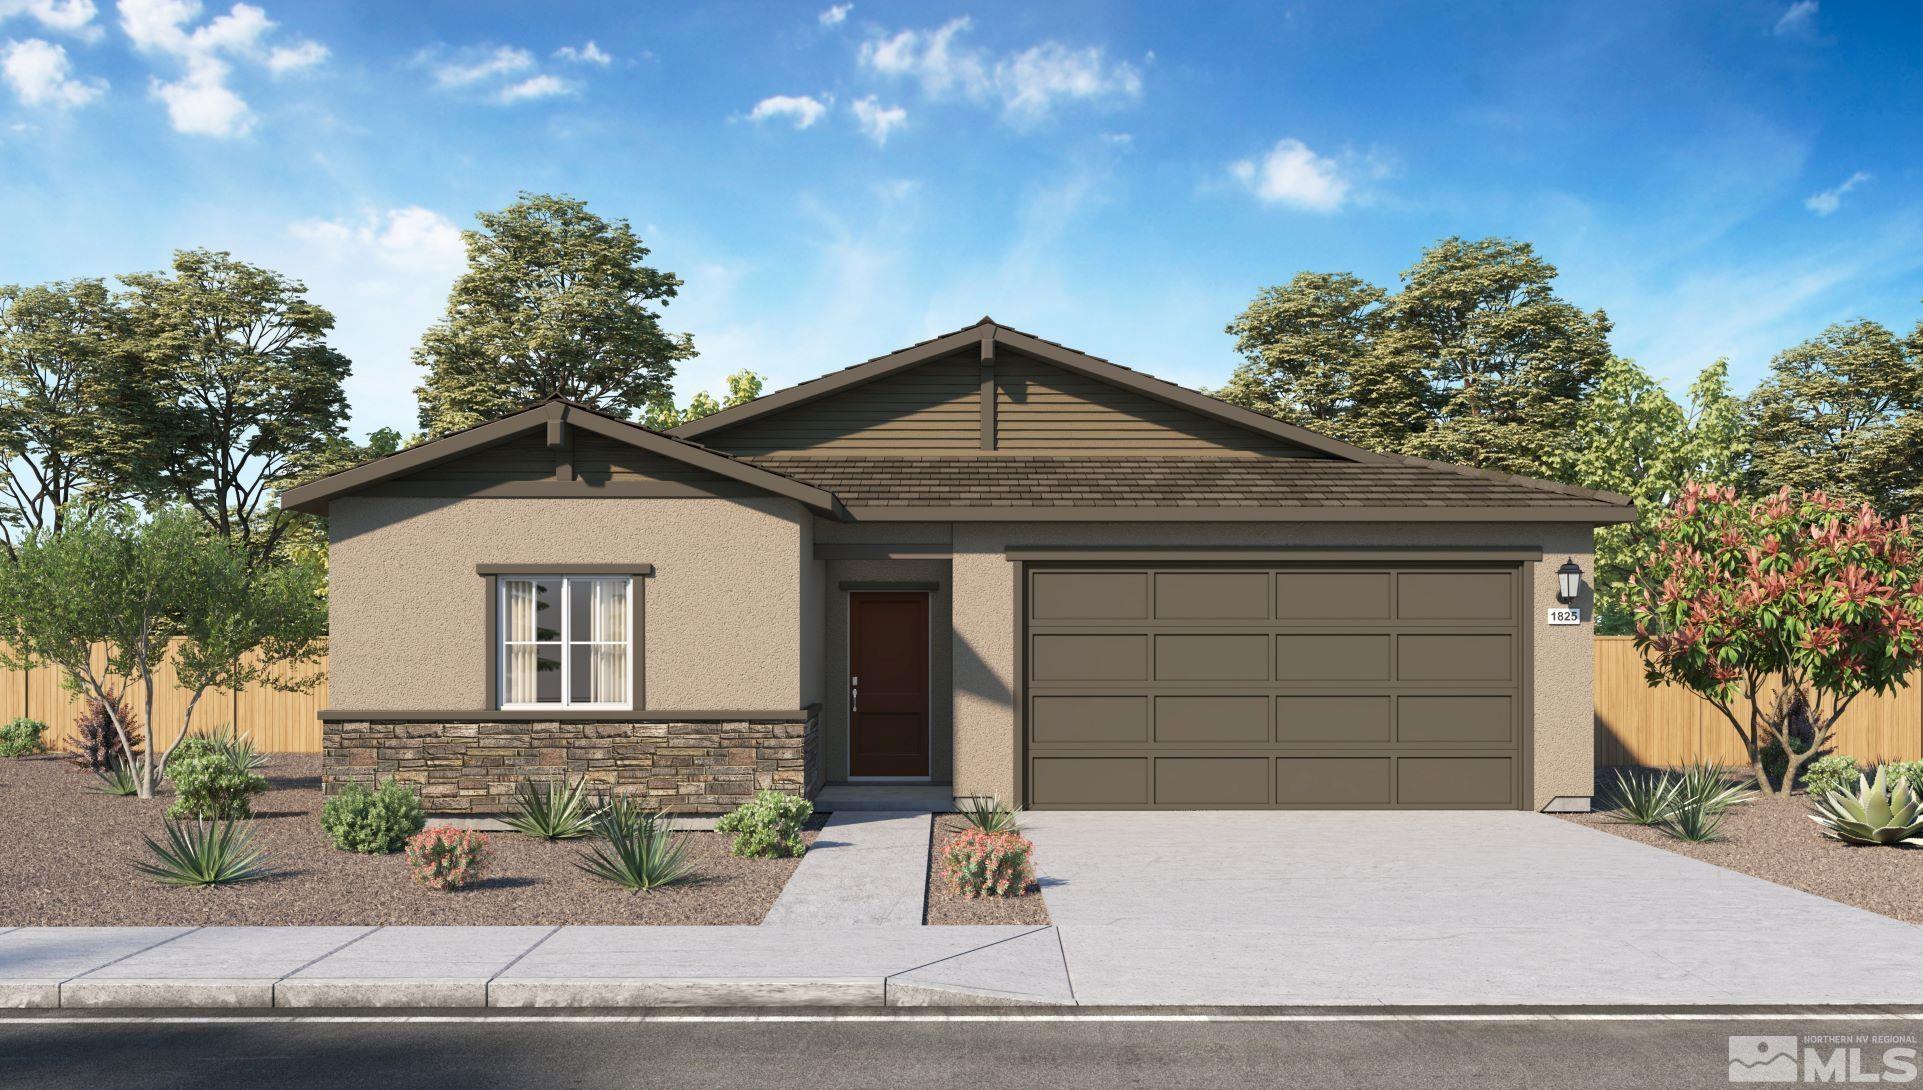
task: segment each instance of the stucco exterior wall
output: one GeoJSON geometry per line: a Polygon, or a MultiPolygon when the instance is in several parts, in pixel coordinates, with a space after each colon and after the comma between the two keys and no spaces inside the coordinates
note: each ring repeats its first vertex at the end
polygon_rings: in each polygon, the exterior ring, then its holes
{"type": "Polygon", "coordinates": [[[653,564],[656,573],[640,581],[645,672],[642,711],[795,710],[805,703],[803,632],[806,626],[803,584],[815,563],[806,551],[811,520],[799,504],[783,498],[451,499],[351,496],[334,500],[330,512],[330,705],[337,710],[485,710],[493,654],[487,643],[485,579],[474,571],[477,564],[653,564]]]}
{"type": "Polygon", "coordinates": [[[831,781],[845,780],[848,775],[849,743],[849,711],[848,706],[849,592],[840,589],[842,582],[929,582],[938,586],[929,596],[930,652],[930,782],[950,782],[953,772],[952,626],[950,621],[949,565],[946,561],[865,559],[827,561],[825,655],[823,665],[821,735],[824,776],[831,781]]]}
{"type": "Polygon", "coordinates": [[[1542,523],[1492,524],[1370,524],[956,523],[953,527],[952,583],[955,793],[1015,797],[1019,746],[1013,714],[1016,697],[1014,589],[1017,566],[1003,557],[1011,546],[1371,546],[1526,546],[1543,548],[1545,560],[1535,565],[1533,601],[1526,605],[1533,638],[1533,714],[1532,759],[1534,806],[1541,807],[1557,796],[1589,797],[1593,782],[1593,625],[1547,627],[1544,611],[1555,604],[1555,568],[1572,556],[1586,573],[1582,604],[1587,619],[1593,616],[1587,577],[1593,573],[1592,534],[1588,527],[1542,523]]]}

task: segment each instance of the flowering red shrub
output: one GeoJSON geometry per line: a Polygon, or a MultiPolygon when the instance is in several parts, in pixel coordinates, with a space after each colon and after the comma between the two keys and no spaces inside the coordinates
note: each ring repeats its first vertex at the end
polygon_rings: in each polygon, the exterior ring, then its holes
{"type": "Polygon", "coordinates": [[[480,879],[489,856],[486,837],[478,832],[446,826],[428,828],[410,837],[406,842],[405,853],[415,880],[431,889],[446,891],[459,889],[480,879]]]}
{"type": "Polygon", "coordinates": [[[1739,502],[1732,487],[1690,483],[1657,526],[1654,546],[1636,571],[1630,598],[1648,682],[1680,684],[1703,696],[1724,715],[1745,743],[1761,791],[1772,790],[1761,755],[1777,745],[1793,756],[1781,782],[1787,793],[1802,765],[1817,756],[1831,739],[1837,719],[1858,694],[1896,689],[1923,657],[1923,545],[1906,517],[1885,520],[1867,505],[1853,506],[1817,491],[1796,496],[1787,488],[1761,501],[1739,502]],[[1807,749],[1791,746],[1786,736],[1789,717],[1768,714],[1784,689],[1800,694],[1814,737],[1807,749]]]}
{"type": "Polygon", "coordinates": [[[963,897],[971,899],[983,896],[1017,896],[1025,894],[1035,881],[1033,862],[1034,846],[1029,840],[1014,832],[988,833],[972,829],[950,838],[943,850],[943,871],[963,897]]]}

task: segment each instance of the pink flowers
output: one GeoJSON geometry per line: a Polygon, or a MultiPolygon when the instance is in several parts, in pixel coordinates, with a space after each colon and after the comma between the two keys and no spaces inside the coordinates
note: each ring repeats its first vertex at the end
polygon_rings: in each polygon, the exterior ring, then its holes
{"type": "Polygon", "coordinates": [[[943,874],[955,883],[956,890],[965,898],[972,899],[984,896],[1008,897],[1025,894],[1035,879],[1033,864],[1034,845],[1028,840],[1015,832],[987,833],[972,829],[950,838],[943,850],[943,874]]]}
{"type": "Polygon", "coordinates": [[[486,836],[477,832],[445,825],[426,829],[408,839],[405,849],[411,872],[417,881],[431,889],[443,891],[457,890],[479,880],[489,856],[486,836]]]}

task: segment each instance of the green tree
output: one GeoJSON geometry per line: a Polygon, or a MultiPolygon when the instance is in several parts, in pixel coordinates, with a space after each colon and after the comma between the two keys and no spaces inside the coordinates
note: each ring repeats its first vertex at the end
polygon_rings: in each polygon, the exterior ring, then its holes
{"type": "Polygon", "coordinates": [[[764,386],[764,379],[754,371],[744,369],[728,375],[725,380],[729,389],[723,399],[718,400],[708,391],[697,392],[685,408],[677,409],[669,396],[648,404],[643,416],[643,425],[657,431],[664,431],[755,399],[760,396],[764,386]]]}
{"type": "Polygon", "coordinates": [[[421,426],[432,438],[504,415],[554,395],[626,416],[667,396],[676,363],[695,356],[691,336],[664,331],[656,306],[665,307],[675,296],[682,281],[645,263],[649,251],[625,220],[607,220],[589,211],[584,201],[562,196],[525,193],[505,210],[479,213],[480,230],[464,232],[469,269],[454,284],[445,316],[426,332],[413,358],[427,373],[417,392],[421,426]]]}
{"type": "Polygon", "coordinates": [[[190,730],[197,704],[208,690],[257,684],[294,692],[319,683],[319,673],[300,670],[317,663],[325,647],[324,573],[313,563],[253,564],[241,543],[209,532],[198,513],[170,506],[142,521],[123,509],[77,521],[57,534],[43,528],[28,536],[11,562],[0,564],[0,663],[17,670],[49,663],[65,672],[69,686],[109,708],[123,757],[132,760],[126,728],[108,695],[140,684],[144,695],[144,719],[154,737],[136,763],[141,797],[152,797],[155,771],[190,730]],[[179,685],[190,692],[174,742],[156,754],[159,731],[153,720],[156,672],[171,659],[179,685]]]}
{"type": "Polygon", "coordinates": [[[334,316],[307,299],[304,285],[219,251],[178,251],[170,271],[123,276],[128,343],[103,397],[103,434],[126,461],[120,468],[155,502],[184,501],[216,533],[237,542],[256,560],[272,557],[293,518],[276,504],[277,489],[302,477],[343,433],[348,409],[342,387],[351,363],[325,342],[334,316]]]}
{"type": "Polygon", "coordinates": [[[1245,359],[1219,396],[1367,447],[1544,478],[1570,481],[1578,476],[1575,426],[1610,357],[1607,316],[1583,311],[1553,293],[1556,270],[1526,243],[1496,238],[1469,241],[1451,237],[1431,246],[1403,276],[1400,290],[1390,294],[1349,274],[1300,274],[1287,285],[1266,289],[1228,327],[1245,359]]]}
{"type": "Polygon", "coordinates": [[[1722,484],[1739,484],[1744,474],[1750,446],[1748,429],[1743,414],[1743,399],[1732,393],[1729,384],[1727,359],[1717,359],[1700,374],[1688,390],[1687,437],[1684,452],[1683,479],[1722,484]]]}
{"type": "Polygon", "coordinates": [[[1878,322],[1862,320],[1832,326],[1816,337],[1775,356],[1768,376],[1746,400],[1745,412],[1752,443],[1748,465],[1748,487],[1759,493],[1786,486],[1799,490],[1821,490],[1853,502],[1866,502],[1885,514],[1923,509],[1923,379],[1923,323],[1910,338],[1900,339],[1878,322]]]}
{"type": "Polygon", "coordinates": [[[1605,635],[1630,632],[1630,577],[1661,512],[1682,484],[1687,445],[1685,411],[1639,366],[1629,359],[1613,358],[1606,365],[1596,393],[1587,406],[1580,426],[1576,474],[1581,485],[1626,494],[1636,502],[1639,517],[1635,523],[1598,527],[1595,536],[1594,582],[1597,631],[1605,635]]]}
{"type": "Polygon", "coordinates": [[[68,518],[111,498],[114,486],[102,457],[102,445],[92,403],[98,380],[120,336],[118,315],[106,286],[96,279],[27,287],[0,285],[0,542],[11,557],[16,538],[44,528],[58,532],[68,518]]]}
{"type": "MultiPolygon", "coordinates": [[[[306,471],[299,479],[286,482],[287,487],[351,468],[395,453],[410,444],[395,428],[382,428],[369,433],[365,443],[357,443],[344,436],[338,437],[312,459],[306,471]]],[[[281,555],[326,567],[328,542],[327,523],[325,517],[288,511],[288,524],[281,541],[281,555]]]]}

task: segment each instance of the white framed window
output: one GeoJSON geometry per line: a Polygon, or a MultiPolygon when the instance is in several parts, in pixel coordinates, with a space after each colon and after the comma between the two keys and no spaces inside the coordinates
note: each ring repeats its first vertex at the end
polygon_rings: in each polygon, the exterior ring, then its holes
{"type": "Polygon", "coordinates": [[[631,709],[633,700],[634,577],[627,575],[572,575],[504,574],[499,577],[500,645],[498,667],[500,702],[503,709],[554,707],[631,709]]]}

